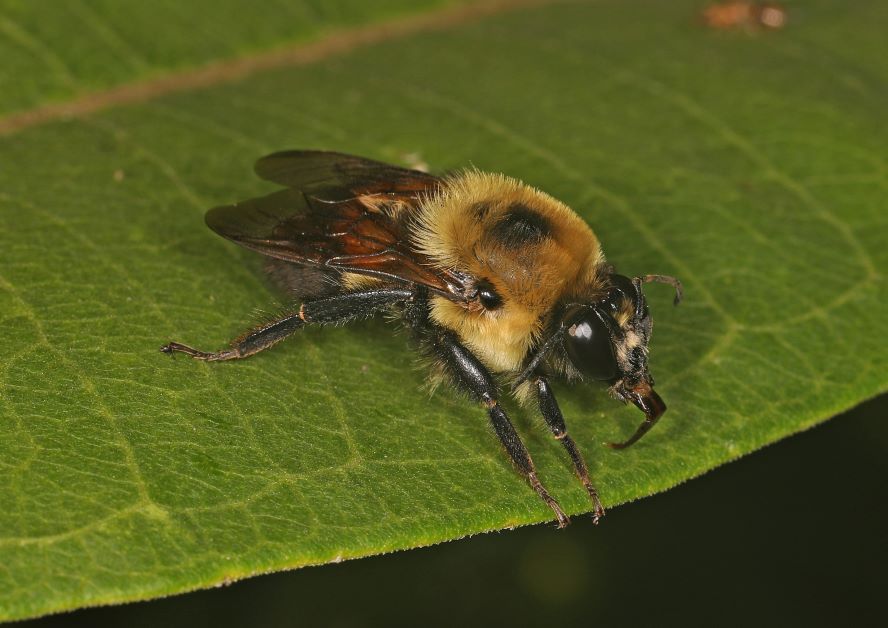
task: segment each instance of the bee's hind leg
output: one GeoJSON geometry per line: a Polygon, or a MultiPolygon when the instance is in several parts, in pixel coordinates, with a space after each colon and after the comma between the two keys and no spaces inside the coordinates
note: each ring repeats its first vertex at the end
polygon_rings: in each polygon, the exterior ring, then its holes
{"type": "Polygon", "coordinates": [[[179,352],[203,361],[220,361],[244,358],[259,352],[276,344],[307,324],[327,324],[342,323],[361,318],[367,318],[379,311],[395,303],[410,300],[413,296],[413,291],[401,289],[384,289],[346,293],[304,302],[297,311],[291,312],[261,326],[251,330],[234,340],[229,348],[214,352],[205,352],[177,342],[171,342],[161,347],[160,351],[169,354],[179,352]]]}
{"type": "Polygon", "coordinates": [[[571,458],[577,474],[585,487],[593,503],[593,520],[596,524],[605,513],[597,491],[591,481],[585,461],[572,438],[568,435],[566,425],[562,414],[548,382],[544,377],[539,376],[534,379],[540,410],[554,437],[561,442],[571,458]]]}
{"type": "Polygon", "coordinates": [[[249,331],[232,341],[230,348],[212,352],[202,351],[177,342],[171,342],[161,347],[160,351],[169,354],[176,352],[183,353],[197,359],[207,361],[220,361],[244,358],[259,352],[272,346],[304,326],[305,322],[297,313],[291,313],[249,331]]]}

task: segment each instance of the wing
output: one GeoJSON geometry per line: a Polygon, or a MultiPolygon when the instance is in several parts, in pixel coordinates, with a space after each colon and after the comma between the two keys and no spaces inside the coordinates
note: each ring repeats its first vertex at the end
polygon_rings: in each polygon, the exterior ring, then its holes
{"type": "Polygon", "coordinates": [[[433,192],[442,182],[438,177],[352,156],[320,151],[288,151],[267,156],[257,162],[255,168],[260,177],[289,187],[266,196],[208,210],[206,224],[223,237],[273,258],[296,263],[384,278],[402,283],[422,285],[455,301],[467,301],[468,278],[436,266],[409,246],[405,221],[390,210],[397,205],[402,213],[415,211],[423,194],[433,192]]]}
{"type": "Polygon", "coordinates": [[[377,193],[415,199],[421,194],[432,190],[441,183],[441,178],[419,171],[406,169],[359,157],[326,151],[285,151],[269,155],[258,160],[254,167],[255,172],[263,179],[309,193],[314,197],[329,200],[344,200],[358,193],[365,194],[377,193]]]}

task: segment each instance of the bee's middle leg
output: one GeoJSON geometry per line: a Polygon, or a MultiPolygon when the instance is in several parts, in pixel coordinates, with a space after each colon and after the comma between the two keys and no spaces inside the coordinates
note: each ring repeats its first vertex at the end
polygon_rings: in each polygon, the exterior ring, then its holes
{"type": "Polygon", "coordinates": [[[497,401],[497,392],[494,380],[484,365],[449,332],[440,331],[434,342],[434,348],[458,386],[467,391],[484,404],[488,412],[490,420],[498,437],[514,464],[522,473],[539,496],[554,511],[559,527],[565,527],[570,521],[558,503],[544,487],[537,476],[534,464],[526,448],[504,410],[497,401]]]}

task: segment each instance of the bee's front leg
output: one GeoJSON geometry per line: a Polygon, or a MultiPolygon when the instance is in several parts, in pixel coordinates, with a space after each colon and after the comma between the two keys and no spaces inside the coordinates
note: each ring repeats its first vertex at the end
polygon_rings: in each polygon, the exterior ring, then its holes
{"type": "Polygon", "coordinates": [[[596,524],[605,513],[597,491],[591,481],[586,464],[573,439],[568,435],[565,421],[552,391],[547,380],[539,375],[534,381],[541,413],[555,438],[561,442],[571,458],[578,476],[587,490],[592,501],[594,509],[593,520],[596,524]]]}
{"type": "Polygon", "coordinates": [[[495,431],[515,466],[525,475],[531,486],[539,496],[554,512],[560,528],[569,524],[569,519],[556,500],[552,497],[539,480],[532,460],[526,448],[504,410],[498,402],[495,382],[486,367],[465,347],[460,343],[452,332],[441,330],[434,337],[433,348],[456,384],[481,402],[486,408],[495,431]]]}

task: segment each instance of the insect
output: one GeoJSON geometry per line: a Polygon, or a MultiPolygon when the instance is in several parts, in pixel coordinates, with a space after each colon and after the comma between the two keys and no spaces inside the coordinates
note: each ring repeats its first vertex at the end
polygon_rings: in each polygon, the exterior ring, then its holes
{"type": "Polygon", "coordinates": [[[733,29],[740,28],[753,29],[757,28],[780,29],[786,25],[786,11],[781,5],[774,3],[744,2],[739,1],[711,5],[703,10],[702,17],[707,26],[714,29],[733,29]]]}
{"type": "Polygon", "coordinates": [[[268,257],[268,272],[292,295],[294,306],[283,315],[240,336],[226,349],[208,353],[173,341],[160,349],[166,353],[181,352],[199,360],[218,361],[245,358],[270,347],[307,325],[341,324],[385,311],[397,313],[433,363],[433,379],[447,380],[483,406],[495,432],[514,464],[564,527],[569,519],[538,478],[532,459],[499,401],[501,384],[507,384],[522,403],[535,401],[553,436],[563,445],[592,502],[595,522],[605,513],[581,452],[569,434],[549,381],[551,375],[605,382],[615,398],[641,408],[646,418],[627,441],[609,445],[620,450],[639,440],[666,410],[648,370],[648,344],[653,324],[641,285],[650,282],[669,283],[675,290],[675,304],[681,299],[681,283],[673,277],[652,275],[630,278],[619,274],[606,262],[595,234],[570,208],[546,194],[507,176],[467,170],[441,177],[336,152],[292,151],[271,154],[255,163],[258,176],[286,187],[266,196],[208,210],[205,223],[218,234],[268,257]]]}

